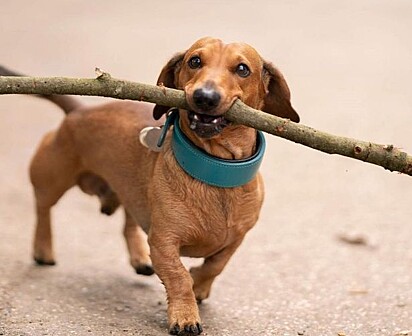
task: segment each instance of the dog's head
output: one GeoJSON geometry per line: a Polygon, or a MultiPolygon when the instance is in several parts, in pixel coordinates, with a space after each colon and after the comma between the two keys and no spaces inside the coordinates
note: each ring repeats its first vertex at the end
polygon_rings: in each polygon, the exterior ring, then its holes
{"type": "MultiPolygon", "coordinates": [[[[197,136],[204,138],[211,138],[219,134],[224,128],[230,124],[223,116],[237,98],[249,106],[297,122],[299,121],[299,117],[292,107],[290,101],[290,91],[282,74],[271,63],[264,61],[254,48],[244,43],[223,44],[221,40],[207,37],[197,41],[185,52],[175,55],[163,68],[157,82],[158,85],[184,90],[190,110],[182,118],[182,122],[187,123],[197,136]]],[[[163,106],[156,105],[153,112],[154,119],[158,119],[170,108],[163,106]]]]}

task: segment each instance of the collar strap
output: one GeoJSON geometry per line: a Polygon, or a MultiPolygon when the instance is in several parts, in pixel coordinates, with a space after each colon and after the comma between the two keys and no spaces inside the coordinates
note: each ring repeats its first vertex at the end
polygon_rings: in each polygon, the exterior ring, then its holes
{"type": "Polygon", "coordinates": [[[265,150],[265,139],[263,133],[260,131],[257,132],[257,144],[256,153],[248,159],[240,160],[228,160],[217,158],[205,152],[193,144],[180,129],[178,113],[174,112],[169,115],[168,119],[174,120],[174,124],[172,140],[172,148],[176,159],[181,168],[189,175],[194,178],[209,185],[225,188],[238,187],[244,185],[252,180],[256,175],[261,164],[265,150]]]}

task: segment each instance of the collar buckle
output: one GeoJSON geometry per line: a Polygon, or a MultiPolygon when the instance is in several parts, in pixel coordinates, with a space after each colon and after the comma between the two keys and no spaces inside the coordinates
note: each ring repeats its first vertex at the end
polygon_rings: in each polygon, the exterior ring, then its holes
{"type": "Polygon", "coordinates": [[[175,120],[178,115],[178,110],[176,107],[172,107],[167,111],[166,115],[166,119],[165,123],[162,127],[160,135],[157,143],[157,147],[160,149],[163,145],[168,131],[169,129],[173,124],[175,120]]]}

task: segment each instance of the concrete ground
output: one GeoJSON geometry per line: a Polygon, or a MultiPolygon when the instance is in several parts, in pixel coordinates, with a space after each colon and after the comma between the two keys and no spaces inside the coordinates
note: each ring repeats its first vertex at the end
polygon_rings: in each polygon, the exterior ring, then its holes
{"type": "MultiPolygon", "coordinates": [[[[174,52],[185,49],[197,38],[207,35],[220,37],[226,41],[243,41],[251,44],[282,70],[291,88],[293,102],[304,124],[333,133],[401,147],[412,154],[411,126],[412,122],[412,4],[409,0],[309,1],[153,1],[21,1],[2,0],[0,8],[0,63],[32,75],[93,77],[95,65],[117,77],[154,84],[162,66],[174,52]]],[[[206,335],[296,335],[315,336],[412,335],[412,178],[343,157],[330,156],[268,135],[268,148],[262,171],[266,182],[267,195],[261,219],[215,284],[211,298],[200,306],[206,335]],[[353,235],[361,237],[360,244],[350,243],[353,235]]],[[[0,335],[165,335],[167,331],[165,294],[158,278],[135,275],[128,264],[125,246],[121,234],[123,217],[120,212],[110,219],[99,214],[97,201],[73,189],[65,195],[54,211],[55,245],[59,265],[47,268],[34,266],[30,257],[34,218],[32,193],[27,171],[30,158],[43,134],[57,126],[63,117],[63,113],[50,103],[25,96],[1,96],[0,101],[0,335]]],[[[85,98],[91,105],[104,99],[85,98]]]]}

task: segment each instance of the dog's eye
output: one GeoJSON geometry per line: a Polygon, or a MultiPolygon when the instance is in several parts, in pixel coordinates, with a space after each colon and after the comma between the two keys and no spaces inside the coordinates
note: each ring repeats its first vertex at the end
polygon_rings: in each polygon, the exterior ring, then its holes
{"type": "Polygon", "coordinates": [[[236,69],[236,73],[241,77],[248,77],[250,75],[250,71],[249,67],[245,64],[244,63],[240,63],[237,67],[236,69]]]}
{"type": "Polygon", "coordinates": [[[201,67],[201,61],[200,57],[196,56],[195,56],[191,58],[190,58],[188,62],[189,67],[192,69],[197,69],[201,67]]]}

